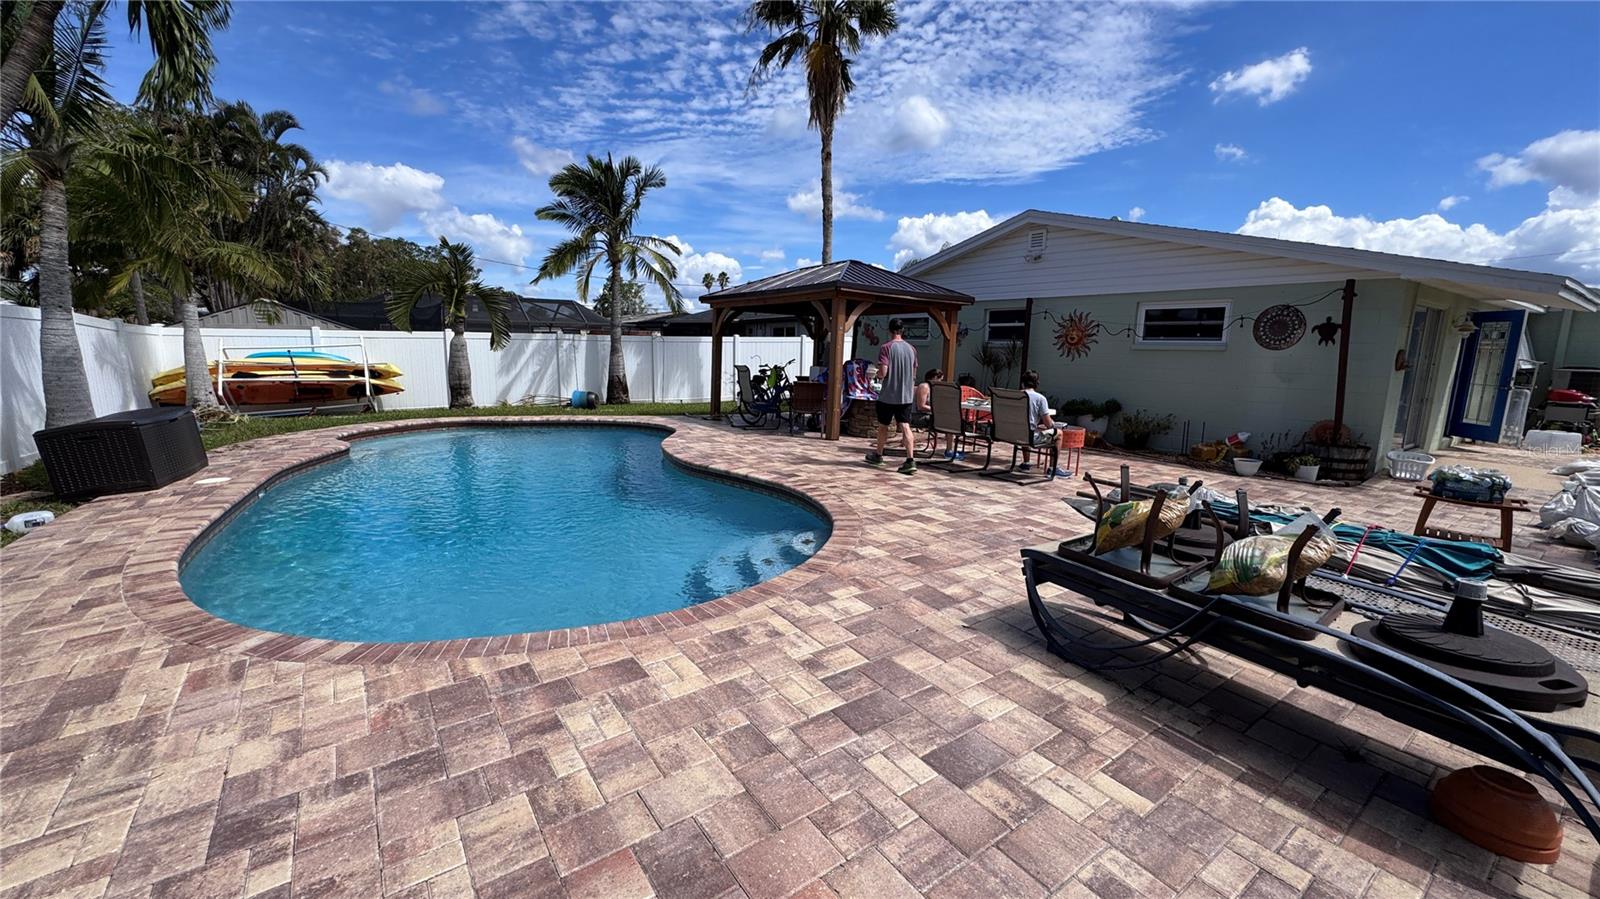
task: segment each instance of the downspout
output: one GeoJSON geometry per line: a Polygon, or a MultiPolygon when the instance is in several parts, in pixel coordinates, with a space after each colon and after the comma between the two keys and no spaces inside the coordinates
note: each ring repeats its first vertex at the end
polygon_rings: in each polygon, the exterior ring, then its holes
{"type": "Polygon", "coordinates": [[[1332,440],[1337,441],[1344,428],[1344,423],[1347,383],[1349,349],[1351,341],[1351,326],[1353,307],[1353,301],[1356,296],[1354,279],[1347,279],[1344,285],[1342,296],[1342,309],[1334,418],[1332,440]]]}
{"type": "Polygon", "coordinates": [[[1021,373],[1029,370],[1029,357],[1033,316],[1034,297],[1027,297],[1025,303],[1024,311],[1025,317],[1020,359],[1019,384],[1021,373]]]}

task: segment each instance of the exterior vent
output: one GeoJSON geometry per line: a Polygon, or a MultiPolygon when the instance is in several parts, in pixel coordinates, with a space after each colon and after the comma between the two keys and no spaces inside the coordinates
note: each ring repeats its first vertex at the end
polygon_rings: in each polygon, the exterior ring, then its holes
{"type": "Polygon", "coordinates": [[[1035,262],[1042,260],[1046,244],[1046,232],[1043,228],[1028,232],[1027,246],[1023,257],[1028,261],[1035,262]]]}

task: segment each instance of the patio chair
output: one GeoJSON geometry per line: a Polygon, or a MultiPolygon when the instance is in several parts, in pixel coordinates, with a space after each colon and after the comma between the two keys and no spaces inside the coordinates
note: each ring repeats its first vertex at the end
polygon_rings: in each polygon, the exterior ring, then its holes
{"type": "Polygon", "coordinates": [[[1015,475],[1020,451],[1025,448],[1036,451],[1045,466],[1045,476],[1032,482],[1053,480],[1059,459],[1059,451],[1056,440],[1052,438],[1046,446],[1034,444],[1036,432],[1029,425],[1027,396],[1026,391],[992,388],[991,408],[992,418],[990,438],[994,442],[1009,444],[1014,448],[1009,468],[999,471],[988,471],[988,464],[984,466],[983,475],[991,477],[1015,475]]]}
{"type": "Polygon", "coordinates": [[[763,427],[770,416],[773,420],[771,427],[775,429],[781,426],[783,411],[780,397],[769,393],[763,384],[759,389],[754,382],[748,365],[735,365],[737,380],[737,395],[738,405],[736,413],[747,428],[763,427]]]}
{"type": "Polygon", "coordinates": [[[790,428],[791,434],[805,430],[811,417],[817,417],[820,426],[821,417],[826,414],[827,384],[815,381],[798,381],[791,386],[790,399],[790,428]]]}
{"type": "MultiPolygon", "coordinates": [[[[964,452],[969,448],[974,448],[980,443],[986,448],[992,458],[992,441],[970,421],[966,411],[962,406],[965,391],[952,382],[930,382],[930,404],[932,411],[931,435],[943,435],[949,438],[950,449],[956,452],[964,452]]],[[[954,467],[956,460],[952,459],[947,463],[936,462],[932,464],[954,467]]],[[[986,458],[983,468],[988,468],[990,458],[986,458]]]]}

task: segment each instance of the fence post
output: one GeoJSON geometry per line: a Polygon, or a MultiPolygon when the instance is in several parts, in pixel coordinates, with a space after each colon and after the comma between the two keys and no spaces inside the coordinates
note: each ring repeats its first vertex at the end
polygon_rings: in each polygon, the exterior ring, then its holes
{"type": "Polygon", "coordinates": [[[650,355],[652,379],[652,402],[659,402],[659,374],[657,344],[661,335],[653,332],[649,337],[650,345],[650,355]]]}
{"type": "Polygon", "coordinates": [[[310,340],[311,346],[315,349],[320,346],[321,340],[321,328],[317,325],[310,326],[310,340]]]}

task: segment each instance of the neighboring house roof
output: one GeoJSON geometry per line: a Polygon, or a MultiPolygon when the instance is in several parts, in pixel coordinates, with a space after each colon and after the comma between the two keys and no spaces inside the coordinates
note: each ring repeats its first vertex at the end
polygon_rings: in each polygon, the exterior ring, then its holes
{"type": "MultiPolygon", "coordinates": [[[[576,330],[590,330],[604,327],[608,321],[590,308],[574,300],[525,298],[517,297],[511,311],[512,332],[533,332],[557,329],[576,330]]],[[[380,295],[364,300],[333,303],[318,307],[319,314],[358,329],[369,330],[392,330],[385,306],[385,297],[380,295]]],[[[441,330],[443,326],[440,298],[430,296],[422,299],[413,311],[411,322],[413,331],[441,330]]],[[[468,300],[467,329],[473,331],[489,331],[487,313],[475,297],[468,300]]]]}
{"type": "Polygon", "coordinates": [[[285,328],[315,325],[336,329],[349,329],[348,325],[296,306],[288,305],[272,300],[265,300],[267,304],[278,308],[278,323],[269,323],[260,314],[254,303],[210,312],[200,316],[201,325],[219,326],[218,322],[237,321],[241,327],[255,327],[260,326],[285,328]]]}
{"type": "Polygon", "coordinates": [[[1395,277],[1429,284],[1458,294],[1488,301],[1505,300],[1524,305],[1600,311],[1600,291],[1568,276],[1433,259],[1374,251],[1247,235],[1032,210],[1027,210],[903,269],[905,275],[921,275],[1025,227],[1059,227],[1119,237],[1134,238],[1324,264],[1344,270],[1357,270],[1369,277],[1395,277]]]}
{"type": "Polygon", "coordinates": [[[723,290],[709,293],[702,297],[703,302],[808,293],[824,288],[833,287],[881,296],[970,302],[973,298],[966,294],[856,260],[846,260],[794,270],[733,286],[723,290]]]}

